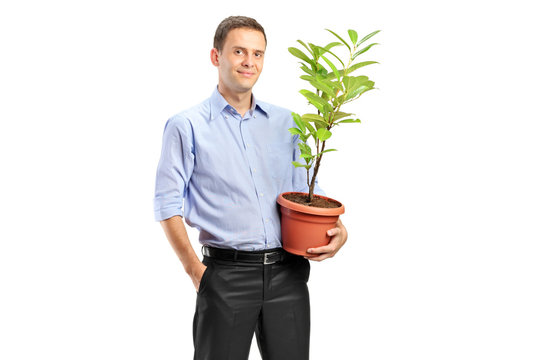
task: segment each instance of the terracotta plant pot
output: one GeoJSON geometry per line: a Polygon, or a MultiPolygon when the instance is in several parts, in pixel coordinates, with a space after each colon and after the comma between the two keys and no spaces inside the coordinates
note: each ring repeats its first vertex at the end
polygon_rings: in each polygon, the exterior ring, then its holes
{"type": "MultiPolygon", "coordinates": [[[[310,257],[317,256],[306,252],[307,248],[313,248],[323,246],[328,244],[331,238],[327,234],[327,230],[334,228],[340,215],[344,213],[344,206],[339,202],[333,199],[318,195],[314,196],[340,203],[340,206],[336,208],[328,208],[314,207],[301,204],[285,199],[283,196],[294,192],[287,192],[279,195],[277,201],[281,209],[281,228],[283,247],[287,252],[298,255],[310,257]]],[[[308,193],[299,193],[306,195],[308,193]]]]}

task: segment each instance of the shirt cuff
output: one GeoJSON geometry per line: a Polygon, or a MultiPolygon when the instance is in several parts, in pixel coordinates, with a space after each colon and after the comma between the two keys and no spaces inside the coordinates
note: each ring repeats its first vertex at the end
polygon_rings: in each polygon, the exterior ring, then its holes
{"type": "Polygon", "coordinates": [[[154,211],[154,215],[155,221],[160,221],[168,219],[174,216],[178,215],[182,217],[184,216],[183,211],[183,209],[174,207],[170,207],[168,208],[158,209],[154,211]]]}

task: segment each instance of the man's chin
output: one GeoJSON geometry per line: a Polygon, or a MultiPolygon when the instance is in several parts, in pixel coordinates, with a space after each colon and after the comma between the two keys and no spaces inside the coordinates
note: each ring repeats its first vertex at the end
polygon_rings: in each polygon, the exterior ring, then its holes
{"type": "Polygon", "coordinates": [[[238,84],[237,89],[238,92],[243,93],[251,91],[255,83],[253,82],[254,83],[244,84],[238,84]]]}
{"type": "Polygon", "coordinates": [[[241,78],[237,80],[237,83],[238,87],[241,87],[249,89],[253,88],[258,79],[259,78],[241,78]]]}

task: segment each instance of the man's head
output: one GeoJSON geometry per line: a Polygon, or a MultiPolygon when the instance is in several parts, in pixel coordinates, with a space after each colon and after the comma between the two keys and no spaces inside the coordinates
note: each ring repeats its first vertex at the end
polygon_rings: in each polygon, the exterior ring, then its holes
{"type": "Polygon", "coordinates": [[[227,18],[221,22],[216,31],[214,42],[214,47],[211,52],[211,62],[218,68],[219,76],[219,90],[223,93],[231,94],[249,93],[257,80],[263,68],[264,54],[266,47],[266,36],[262,27],[256,20],[247,17],[239,16],[235,16],[227,18]]]}
{"type": "Polygon", "coordinates": [[[231,30],[239,28],[243,28],[261,32],[264,37],[265,43],[265,48],[267,40],[264,29],[255,19],[249,17],[241,16],[230,16],[222,21],[218,26],[215,33],[213,47],[217,49],[218,51],[222,51],[223,47],[225,41],[227,36],[231,30]]]}

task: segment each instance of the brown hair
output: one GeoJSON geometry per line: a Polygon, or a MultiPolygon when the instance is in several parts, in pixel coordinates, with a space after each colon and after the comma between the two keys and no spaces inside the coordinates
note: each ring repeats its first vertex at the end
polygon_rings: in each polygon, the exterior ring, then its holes
{"type": "Polygon", "coordinates": [[[221,51],[226,38],[229,32],[234,29],[239,28],[246,28],[262,32],[265,39],[265,43],[267,42],[266,35],[263,27],[254,19],[249,17],[241,16],[230,16],[222,21],[218,26],[215,33],[213,46],[219,51],[221,51]]]}

